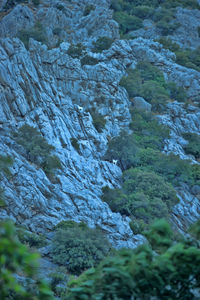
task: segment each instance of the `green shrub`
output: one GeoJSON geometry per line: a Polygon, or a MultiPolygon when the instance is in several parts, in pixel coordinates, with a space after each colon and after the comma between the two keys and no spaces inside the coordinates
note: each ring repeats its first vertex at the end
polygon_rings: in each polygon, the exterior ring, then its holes
{"type": "Polygon", "coordinates": [[[67,54],[71,56],[73,58],[80,58],[84,52],[85,51],[85,47],[80,43],[76,44],[71,44],[68,50],[67,49],[67,54]]]}
{"type": "MultiPolygon", "coordinates": [[[[0,181],[1,181],[3,176],[10,177],[11,175],[11,171],[10,173],[9,167],[11,167],[13,163],[13,159],[9,156],[4,156],[0,155],[0,181]]],[[[5,202],[4,191],[3,187],[0,186],[0,208],[5,206],[5,202]]]]}
{"type": "Polygon", "coordinates": [[[164,109],[166,103],[170,97],[170,93],[167,88],[163,74],[159,69],[148,62],[139,62],[134,70],[130,69],[127,70],[128,76],[124,76],[120,81],[120,85],[124,87],[127,91],[130,98],[138,96],[144,97],[147,100],[152,104],[153,110],[160,111],[164,109]]]}
{"type": "Polygon", "coordinates": [[[188,154],[195,155],[193,156],[197,159],[200,159],[200,136],[198,134],[192,133],[186,133],[182,135],[188,142],[188,144],[183,147],[186,153],[188,154]]]}
{"type": "Polygon", "coordinates": [[[197,27],[198,36],[200,37],[200,26],[197,27]]]}
{"type": "Polygon", "coordinates": [[[42,42],[40,43],[45,43],[47,42],[44,29],[41,23],[39,22],[37,22],[34,27],[33,29],[28,30],[24,30],[24,29],[19,31],[18,34],[19,40],[20,38],[23,43],[28,50],[29,44],[29,39],[32,38],[37,41],[42,42]]]}
{"type": "Polygon", "coordinates": [[[108,149],[105,155],[104,154],[104,159],[109,161],[112,162],[114,158],[114,160],[118,160],[118,163],[120,167],[124,170],[129,168],[137,163],[136,154],[138,150],[138,148],[133,136],[124,131],[122,131],[119,136],[113,138],[109,141],[108,145],[108,149]]]}
{"type": "Polygon", "coordinates": [[[81,223],[76,223],[71,221],[69,222],[63,222],[56,230],[54,239],[52,243],[52,248],[51,253],[53,261],[58,264],[66,266],[68,271],[73,274],[79,275],[82,272],[89,268],[94,266],[102,260],[108,254],[111,247],[109,243],[100,230],[96,229],[92,229],[88,228],[85,224],[81,223]]]}
{"type": "Polygon", "coordinates": [[[106,50],[110,48],[114,40],[112,38],[106,37],[100,37],[95,41],[97,42],[93,42],[93,47],[92,51],[95,52],[103,52],[101,51],[106,50]]]}
{"type": "Polygon", "coordinates": [[[77,139],[75,138],[70,138],[71,143],[73,147],[77,150],[78,154],[80,151],[80,146],[77,139]]]}
{"type": "Polygon", "coordinates": [[[40,4],[40,0],[33,0],[33,4],[36,6],[38,6],[40,4]]]}
{"type": "Polygon", "coordinates": [[[53,29],[53,34],[56,35],[60,35],[60,34],[62,30],[62,28],[61,27],[57,27],[53,29]]]}
{"type": "Polygon", "coordinates": [[[172,41],[169,37],[165,38],[167,37],[162,37],[157,41],[162,44],[165,49],[168,49],[173,52],[176,52],[180,50],[180,46],[176,43],[172,41]]]}
{"type": "Polygon", "coordinates": [[[150,81],[144,82],[144,83],[141,87],[140,92],[140,96],[142,97],[150,103],[151,103],[153,110],[161,112],[162,111],[164,111],[166,103],[168,102],[170,96],[168,91],[156,81],[148,80],[150,81]]]}
{"type": "Polygon", "coordinates": [[[120,31],[123,34],[125,34],[132,30],[136,30],[143,27],[143,24],[141,19],[135,16],[128,15],[126,12],[115,12],[113,16],[114,20],[118,22],[119,23],[120,31]]]}
{"type": "Polygon", "coordinates": [[[64,267],[60,267],[52,273],[50,275],[51,280],[50,281],[50,285],[51,289],[56,297],[60,297],[62,300],[66,292],[66,284],[68,280],[68,278],[66,274],[66,269],[64,267]]]}
{"type": "Polygon", "coordinates": [[[41,135],[37,130],[37,129],[25,124],[18,131],[13,133],[13,136],[18,144],[19,144],[24,147],[26,157],[29,161],[33,162],[39,166],[42,167],[46,174],[46,175],[50,177],[50,179],[54,177],[53,176],[55,169],[60,169],[62,168],[61,163],[58,157],[54,155],[51,155],[52,150],[56,149],[51,145],[50,146],[47,142],[41,135]]]}
{"type": "Polygon", "coordinates": [[[83,16],[84,15],[85,16],[89,15],[92,10],[95,10],[95,6],[93,5],[87,5],[84,10],[83,16]]]}
{"type": "Polygon", "coordinates": [[[179,300],[192,299],[196,300],[199,298],[198,293],[200,286],[199,276],[200,250],[196,247],[189,245],[184,238],[182,243],[173,242],[172,231],[167,223],[161,220],[150,228],[146,235],[149,239],[151,246],[147,245],[143,245],[134,249],[123,249],[117,252],[111,257],[106,258],[95,268],[89,270],[82,274],[79,278],[71,280],[68,285],[69,289],[67,295],[66,300],[89,299],[166,299],[175,299],[179,300]],[[151,247],[157,251],[156,256],[151,247]]]}
{"type": "Polygon", "coordinates": [[[154,9],[151,7],[143,5],[139,6],[134,7],[131,11],[131,15],[132,14],[138,17],[139,18],[145,19],[150,18],[152,17],[154,13],[154,9]]]}
{"type": "Polygon", "coordinates": [[[170,82],[166,84],[166,87],[169,92],[170,96],[170,98],[177,101],[184,102],[187,100],[187,95],[184,88],[182,87],[178,87],[174,82],[170,82]]]}
{"type": "Polygon", "coordinates": [[[98,64],[98,59],[95,58],[88,55],[86,55],[82,58],[81,59],[81,66],[86,65],[94,65],[98,64]]]}
{"type": "Polygon", "coordinates": [[[112,211],[119,212],[128,216],[132,219],[135,219],[135,223],[139,222],[139,223],[143,222],[144,227],[153,222],[153,220],[165,217],[165,218],[169,218],[169,213],[171,209],[174,205],[178,203],[178,199],[175,191],[171,184],[165,182],[165,180],[162,176],[158,175],[154,172],[144,168],[133,168],[135,169],[130,169],[123,174],[123,181],[122,188],[113,190],[106,188],[103,189],[103,193],[102,200],[108,203],[112,211]]]}
{"type": "Polygon", "coordinates": [[[106,123],[106,121],[103,116],[93,109],[92,110],[91,108],[90,113],[93,119],[93,124],[96,129],[99,133],[101,133],[105,127],[106,123]]]}
{"type": "Polygon", "coordinates": [[[20,242],[29,246],[29,247],[33,247],[40,248],[45,246],[46,244],[46,239],[43,235],[30,232],[23,228],[18,226],[16,231],[20,242]]]}

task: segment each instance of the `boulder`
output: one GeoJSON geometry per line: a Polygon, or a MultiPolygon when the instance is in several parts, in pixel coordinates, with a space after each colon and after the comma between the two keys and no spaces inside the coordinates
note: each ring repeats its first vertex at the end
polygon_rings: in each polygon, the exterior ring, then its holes
{"type": "Polygon", "coordinates": [[[145,111],[149,111],[150,113],[152,105],[150,104],[145,100],[143,99],[145,98],[139,97],[135,97],[133,100],[133,104],[135,109],[145,111]]]}

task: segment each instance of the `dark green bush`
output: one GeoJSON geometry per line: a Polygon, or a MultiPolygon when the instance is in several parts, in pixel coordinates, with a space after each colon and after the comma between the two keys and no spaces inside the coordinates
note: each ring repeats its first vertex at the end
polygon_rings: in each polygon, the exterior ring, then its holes
{"type": "Polygon", "coordinates": [[[36,6],[38,6],[40,4],[40,0],[33,0],[33,4],[36,6]]]}
{"type": "Polygon", "coordinates": [[[132,30],[136,30],[143,27],[143,24],[141,19],[135,16],[128,15],[126,12],[115,12],[113,16],[114,20],[118,22],[119,23],[120,31],[123,34],[125,34],[132,30]]]}
{"type": "Polygon", "coordinates": [[[51,155],[52,150],[56,149],[51,145],[50,146],[47,142],[36,129],[26,124],[21,127],[18,131],[13,133],[13,136],[18,144],[19,144],[24,147],[26,157],[29,161],[33,162],[39,166],[42,167],[48,177],[53,178],[53,176],[55,169],[60,169],[62,168],[61,163],[58,157],[54,155],[51,155]]]}
{"type": "Polygon", "coordinates": [[[95,58],[88,55],[86,55],[82,58],[81,59],[81,63],[82,67],[84,65],[94,65],[98,64],[98,59],[95,58]]]}
{"type": "Polygon", "coordinates": [[[91,229],[87,227],[84,223],[77,223],[70,221],[68,222],[62,222],[62,224],[57,227],[54,238],[52,244],[52,249],[51,254],[54,262],[60,265],[66,266],[68,271],[73,274],[79,275],[82,272],[89,268],[94,266],[102,260],[109,252],[111,247],[108,241],[100,230],[96,229],[91,229]]]}
{"type": "Polygon", "coordinates": [[[108,145],[108,149],[105,155],[104,154],[104,159],[110,161],[111,163],[113,159],[118,161],[119,166],[124,170],[129,168],[137,163],[136,152],[137,154],[138,148],[133,136],[124,131],[122,131],[119,136],[113,138],[109,141],[108,145]]]}
{"type": "Polygon", "coordinates": [[[46,245],[46,239],[43,235],[34,233],[28,231],[22,227],[17,227],[17,228],[16,232],[20,242],[29,246],[29,247],[33,247],[40,248],[46,245]]]}
{"type": "Polygon", "coordinates": [[[80,43],[76,44],[71,44],[68,50],[67,49],[67,54],[71,56],[73,58],[80,58],[84,52],[85,51],[85,47],[80,43]]]}
{"type": "Polygon", "coordinates": [[[106,37],[100,37],[95,41],[97,42],[93,42],[93,47],[92,51],[95,52],[103,52],[101,51],[106,50],[110,48],[114,40],[112,38],[106,37]]]}
{"type": "Polygon", "coordinates": [[[184,88],[182,87],[178,87],[174,82],[170,82],[166,84],[166,87],[169,92],[170,96],[170,98],[177,101],[184,102],[187,100],[187,95],[184,88]]]}
{"type": "Polygon", "coordinates": [[[77,139],[75,138],[71,138],[70,140],[72,145],[77,151],[78,152],[80,152],[80,146],[77,139]]]}
{"type": "Polygon", "coordinates": [[[198,134],[192,133],[187,133],[183,134],[183,136],[188,142],[188,144],[184,146],[184,149],[187,154],[188,154],[195,155],[193,156],[197,159],[200,159],[200,136],[198,134]]]}
{"type": "Polygon", "coordinates": [[[131,11],[131,15],[132,14],[138,17],[138,18],[147,19],[145,18],[150,18],[152,17],[154,13],[154,9],[151,7],[143,5],[139,6],[134,7],[131,11]]]}
{"type": "Polygon", "coordinates": [[[24,30],[19,31],[18,36],[24,44],[27,49],[28,49],[29,45],[29,39],[32,38],[42,43],[46,43],[47,42],[44,29],[41,23],[39,22],[37,22],[34,27],[33,29],[27,30],[22,29],[24,30]]]}
{"type": "MultiPolygon", "coordinates": [[[[13,159],[9,156],[4,156],[0,155],[0,181],[2,180],[2,176],[10,177],[11,175],[11,171],[10,173],[9,167],[11,167],[13,163],[13,159]]],[[[5,202],[4,191],[3,187],[0,186],[0,208],[4,206],[5,206],[5,202]]]]}
{"type": "Polygon", "coordinates": [[[62,30],[62,28],[61,27],[57,27],[53,29],[53,34],[56,35],[60,35],[60,34],[62,30]]]}
{"type": "Polygon", "coordinates": [[[112,211],[127,215],[139,222],[143,221],[144,226],[148,224],[152,223],[153,220],[165,217],[165,218],[169,218],[169,213],[173,206],[178,203],[178,199],[175,191],[171,184],[167,183],[162,176],[158,175],[154,172],[144,168],[133,168],[135,169],[130,169],[123,174],[123,181],[122,188],[120,189],[113,190],[106,188],[103,189],[103,193],[102,200],[108,203],[112,211]]]}
{"type": "Polygon", "coordinates": [[[87,5],[84,10],[83,16],[84,15],[85,16],[89,15],[92,10],[95,10],[95,6],[93,5],[87,5]]]}
{"type": "Polygon", "coordinates": [[[143,97],[151,103],[153,110],[160,111],[164,109],[166,103],[170,97],[170,93],[165,82],[164,77],[162,73],[159,69],[148,62],[141,62],[137,64],[136,69],[132,70],[133,69],[127,69],[128,76],[124,76],[120,81],[120,85],[126,88],[130,98],[134,97],[139,96],[143,97]]]}
{"type": "Polygon", "coordinates": [[[93,124],[96,129],[99,133],[101,133],[105,127],[106,123],[106,121],[103,116],[93,109],[92,110],[91,108],[90,113],[93,119],[93,124]]]}

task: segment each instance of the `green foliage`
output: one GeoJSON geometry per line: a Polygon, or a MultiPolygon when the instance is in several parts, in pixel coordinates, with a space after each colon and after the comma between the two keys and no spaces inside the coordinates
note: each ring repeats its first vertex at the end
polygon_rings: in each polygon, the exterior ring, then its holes
{"type": "Polygon", "coordinates": [[[93,119],[93,124],[96,129],[99,133],[101,133],[105,127],[106,123],[106,121],[103,116],[94,109],[90,109],[90,113],[93,119]]]}
{"type": "Polygon", "coordinates": [[[192,225],[189,229],[189,233],[197,240],[200,242],[200,220],[197,221],[197,222],[192,225]]]}
{"type": "MultiPolygon", "coordinates": [[[[200,165],[191,165],[189,161],[180,159],[179,157],[172,154],[166,155],[161,152],[163,148],[165,138],[169,138],[169,130],[164,126],[158,123],[154,116],[150,113],[133,111],[133,117],[131,125],[132,133],[123,132],[117,137],[111,139],[108,144],[108,149],[103,159],[111,161],[114,159],[118,159],[118,165],[124,171],[122,185],[121,189],[110,189],[106,186],[103,190],[102,201],[107,202],[113,212],[119,212],[122,214],[130,216],[132,221],[131,225],[134,233],[141,233],[152,221],[163,217],[168,218],[172,208],[178,201],[173,186],[177,186],[183,182],[191,186],[200,183],[200,165]]],[[[197,150],[199,142],[196,141],[197,150]]]]}
{"type": "Polygon", "coordinates": [[[8,299],[11,295],[16,300],[49,300],[54,299],[52,293],[44,282],[34,277],[37,264],[37,261],[39,257],[36,253],[30,253],[26,247],[19,242],[18,238],[13,225],[9,222],[1,222],[0,225],[0,292],[1,290],[0,297],[1,300],[8,299]],[[36,279],[34,292],[30,294],[29,290],[17,282],[15,274],[19,274],[25,277],[36,279]]]}
{"type": "Polygon", "coordinates": [[[108,144],[108,149],[104,157],[104,159],[112,162],[113,159],[119,161],[119,164],[123,171],[124,170],[129,168],[133,165],[135,165],[136,161],[136,152],[138,151],[136,143],[133,136],[128,134],[128,133],[124,131],[120,133],[120,135],[111,139],[108,144]]]}
{"type": "MultiPolygon", "coordinates": [[[[9,156],[4,156],[0,155],[0,182],[2,178],[2,176],[5,176],[10,177],[11,175],[11,171],[10,173],[9,167],[12,166],[13,162],[13,159],[9,156]]],[[[3,194],[4,190],[0,185],[0,209],[3,206],[5,206],[5,202],[4,193],[3,194]]]]}
{"type": "Polygon", "coordinates": [[[184,66],[188,68],[190,68],[200,71],[200,47],[194,50],[187,49],[185,50],[181,49],[179,45],[173,42],[172,41],[170,38],[162,38],[158,40],[163,46],[165,48],[170,50],[176,54],[176,63],[184,66]]]}
{"type": "Polygon", "coordinates": [[[83,54],[85,50],[85,47],[80,43],[76,44],[71,44],[68,50],[67,49],[67,54],[71,56],[73,58],[80,58],[83,54]]]}
{"type": "Polygon", "coordinates": [[[47,42],[46,37],[42,24],[39,22],[37,22],[34,27],[33,29],[27,30],[23,29],[19,31],[18,36],[24,44],[27,49],[29,48],[29,39],[32,38],[42,43],[46,43],[47,42]]]}
{"type": "Polygon", "coordinates": [[[50,274],[51,279],[50,281],[50,285],[51,289],[54,293],[55,296],[60,297],[63,299],[63,297],[66,293],[66,284],[68,280],[68,278],[66,274],[66,271],[64,267],[61,267],[57,269],[57,270],[50,274]]]}
{"type": "Polygon", "coordinates": [[[33,4],[36,6],[38,6],[40,4],[40,0],[33,0],[33,4]]]}
{"type": "Polygon", "coordinates": [[[40,248],[45,246],[46,244],[46,240],[44,236],[40,234],[33,233],[28,231],[22,227],[17,227],[17,228],[16,232],[20,242],[29,246],[29,247],[33,247],[40,248]]]}
{"type": "Polygon", "coordinates": [[[98,64],[98,59],[95,58],[88,55],[86,55],[82,58],[81,59],[81,66],[86,65],[94,65],[98,64]]]}
{"type": "Polygon", "coordinates": [[[187,98],[185,90],[181,87],[176,86],[176,84],[171,82],[167,83],[165,81],[163,74],[159,69],[148,62],[141,62],[137,64],[136,69],[133,70],[128,68],[127,72],[128,76],[123,76],[119,84],[126,89],[130,98],[137,97],[135,96],[140,96],[149,101],[152,105],[153,110],[159,111],[163,111],[167,102],[168,102],[170,98],[174,100],[181,101],[186,101],[187,98]]]}
{"type": "Polygon", "coordinates": [[[123,183],[121,189],[112,190],[108,188],[104,188],[102,200],[108,203],[111,209],[116,212],[130,216],[132,220],[135,220],[135,223],[143,221],[143,227],[147,227],[145,225],[152,223],[153,220],[158,219],[163,217],[168,218],[169,212],[174,205],[178,203],[178,199],[175,191],[171,184],[167,183],[162,176],[156,174],[155,172],[144,169],[136,168],[132,168],[123,173],[123,183]]]}
{"type": "Polygon", "coordinates": [[[107,37],[103,36],[105,37],[100,37],[94,42],[93,43],[93,47],[92,51],[95,52],[103,52],[101,51],[106,50],[110,48],[114,40],[111,38],[107,37]]]}
{"type": "Polygon", "coordinates": [[[160,30],[162,35],[166,36],[173,33],[180,25],[180,24],[176,22],[176,7],[179,6],[190,8],[195,8],[199,9],[200,7],[197,0],[191,0],[193,1],[185,0],[178,0],[174,1],[172,0],[168,1],[162,0],[137,0],[133,1],[125,0],[111,0],[111,7],[114,11],[113,18],[119,23],[120,31],[121,35],[127,34],[132,30],[136,30],[143,27],[143,19],[152,19],[160,30]]]}
{"type": "Polygon", "coordinates": [[[138,18],[147,19],[151,18],[152,17],[154,13],[154,9],[152,7],[144,5],[140,5],[142,6],[137,6],[133,7],[132,11],[131,9],[131,14],[132,14],[138,17],[138,18]]]}
{"type": "Polygon", "coordinates": [[[150,230],[145,233],[147,234],[145,234],[153,249],[154,250],[157,252],[162,253],[166,251],[172,244],[173,233],[169,225],[164,219],[160,219],[160,220],[155,221],[151,226],[150,230]]]}
{"type": "Polygon", "coordinates": [[[93,5],[86,5],[86,7],[85,7],[83,15],[85,16],[89,15],[91,11],[95,10],[95,6],[93,5]]]}
{"type": "Polygon", "coordinates": [[[77,150],[78,154],[80,151],[80,146],[77,139],[75,138],[70,138],[71,143],[73,147],[77,150]]]}
{"type": "Polygon", "coordinates": [[[60,34],[62,30],[62,28],[61,27],[57,27],[53,29],[53,34],[56,35],[60,35],[60,34]]]}
{"type": "Polygon", "coordinates": [[[22,145],[25,151],[25,155],[28,160],[35,163],[36,164],[41,167],[49,178],[53,178],[54,173],[56,169],[60,169],[62,168],[61,163],[58,157],[54,155],[51,155],[51,151],[55,149],[53,146],[48,144],[47,142],[36,129],[26,124],[21,127],[18,131],[19,132],[14,132],[13,135],[15,139],[18,144],[22,145]]]}
{"type": "Polygon", "coordinates": [[[114,256],[104,259],[102,263],[97,267],[89,270],[84,273],[78,278],[71,281],[68,285],[69,289],[66,299],[75,300],[82,299],[86,300],[107,299],[147,299],[154,298],[158,299],[175,300],[198,299],[198,295],[194,295],[195,290],[200,287],[200,275],[199,271],[200,257],[200,249],[187,245],[184,240],[183,243],[172,243],[171,236],[171,229],[162,219],[159,223],[155,224],[147,234],[150,238],[150,242],[154,243],[154,248],[158,249],[157,256],[148,245],[140,246],[134,250],[128,249],[124,249],[117,252],[114,256]]]}
{"type": "Polygon", "coordinates": [[[121,34],[125,34],[132,30],[136,30],[143,27],[143,24],[141,19],[135,16],[128,15],[126,12],[121,12],[121,11],[119,12],[115,12],[113,16],[114,20],[118,22],[119,24],[121,34]]]}
{"type": "Polygon", "coordinates": [[[72,221],[66,221],[59,225],[56,230],[54,239],[52,243],[52,249],[51,253],[53,261],[58,264],[66,266],[68,271],[73,274],[79,274],[83,271],[89,268],[94,266],[98,263],[108,254],[111,247],[109,243],[100,230],[88,228],[84,223],[76,223],[72,221]]]}
{"type": "Polygon", "coordinates": [[[166,87],[169,92],[170,96],[171,99],[174,100],[182,102],[185,102],[187,99],[187,95],[184,88],[182,87],[178,87],[174,82],[170,82],[166,84],[166,87]]]}
{"type": "MultiPolygon", "coordinates": [[[[154,110],[161,111],[164,109],[166,103],[170,97],[170,93],[173,93],[173,97],[175,95],[174,86],[167,85],[164,78],[163,74],[159,69],[148,62],[139,62],[134,70],[130,69],[127,71],[128,75],[121,78],[120,85],[126,88],[130,98],[134,97],[139,96],[143,97],[151,103],[154,110]]],[[[179,98],[179,94],[177,92],[178,96],[179,98]]]]}
{"type": "Polygon", "coordinates": [[[183,147],[186,153],[189,154],[194,155],[194,156],[198,161],[200,158],[200,135],[193,133],[187,133],[183,134],[183,136],[188,142],[188,144],[183,147]]]}

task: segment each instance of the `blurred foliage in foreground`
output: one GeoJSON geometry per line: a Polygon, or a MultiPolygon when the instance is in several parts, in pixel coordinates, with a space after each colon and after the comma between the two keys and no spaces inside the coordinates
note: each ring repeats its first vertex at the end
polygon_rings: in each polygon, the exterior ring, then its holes
{"type": "Polygon", "coordinates": [[[142,245],[134,250],[128,249],[121,249],[115,256],[106,258],[97,268],[93,268],[85,272],[77,279],[72,280],[69,284],[69,288],[66,300],[90,300],[100,300],[113,299],[117,300],[144,299],[151,299],[151,297],[156,297],[156,299],[179,300],[199,299],[200,279],[200,250],[192,238],[181,242],[173,242],[171,228],[163,219],[156,222],[146,234],[147,238],[149,239],[150,245],[142,245]]]}
{"type": "Polygon", "coordinates": [[[7,221],[0,223],[0,300],[8,299],[19,300],[54,300],[53,294],[45,283],[41,280],[36,277],[36,272],[37,262],[39,257],[38,254],[30,253],[27,247],[19,242],[15,229],[12,223],[7,221]]]}

